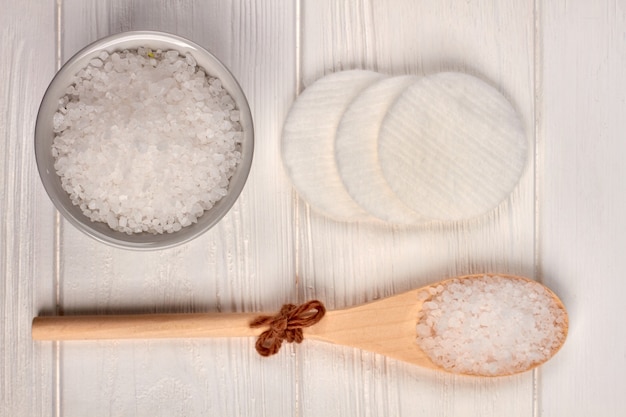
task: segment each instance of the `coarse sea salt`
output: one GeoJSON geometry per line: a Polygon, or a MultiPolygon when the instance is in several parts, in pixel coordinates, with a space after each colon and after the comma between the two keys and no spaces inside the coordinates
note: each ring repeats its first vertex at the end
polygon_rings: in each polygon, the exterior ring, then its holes
{"type": "Polygon", "coordinates": [[[234,100],[223,87],[220,80],[209,75],[199,66],[191,54],[183,55],[173,50],[165,51],[140,48],[111,53],[103,52],[77,73],[60,102],[53,119],[54,138],[52,149],[56,171],[61,179],[62,186],[72,200],[92,221],[103,222],[113,229],[129,234],[146,232],[156,234],[175,232],[196,222],[201,215],[227,194],[229,181],[241,159],[242,126],[239,121],[239,111],[234,100]]]}
{"type": "Polygon", "coordinates": [[[567,321],[566,312],[547,289],[528,280],[511,278],[507,279],[487,275],[477,278],[454,279],[428,292],[424,291],[417,301],[423,301],[422,309],[416,327],[418,344],[435,364],[450,372],[489,376],[505,375],[529,369],[547,360],[563,343],[565,336],[563,328],[567,321]]]}

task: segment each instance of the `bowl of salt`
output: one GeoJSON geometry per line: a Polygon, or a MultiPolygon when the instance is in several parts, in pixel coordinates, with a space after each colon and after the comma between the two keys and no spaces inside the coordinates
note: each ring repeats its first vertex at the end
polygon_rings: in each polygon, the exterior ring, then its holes
{"type": "Polygon", "coordinates": [[[124,249],[149,250],[169,248],[192,240],[216,225],[232,207],[243,189],[251,167],[254,144],[252,116],[246,97],[234,76],[215,56],[197,44],[175,35],[150,31],[123,32],[98,40],[78,52],[56,74],[44,95],[37,118],[35,133],[35,153],[38,170],[46,192],[63,217],[81,231],[101,242],[124,249]]]}

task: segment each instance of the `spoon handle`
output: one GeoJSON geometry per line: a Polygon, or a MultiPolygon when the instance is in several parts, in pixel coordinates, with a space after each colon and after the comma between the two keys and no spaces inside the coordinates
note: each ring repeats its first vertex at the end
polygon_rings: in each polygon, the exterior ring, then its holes
{"type": "Polygon", "coordinates": [[[156,314],[73,316],[41,316],[33,319],[32,328],[32,340],[83,340],[116,339],[182,338],[205,337],[239,337],[258,336],[263,330],[258,328],[250,328],[250,323],[259,313],[203,313],[199,314],[156,314]]]}

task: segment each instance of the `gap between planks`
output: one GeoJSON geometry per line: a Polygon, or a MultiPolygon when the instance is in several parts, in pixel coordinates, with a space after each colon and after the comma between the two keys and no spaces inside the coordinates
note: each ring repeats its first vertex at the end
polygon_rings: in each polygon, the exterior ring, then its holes
{"type": "MultiPolygon", "coordinates": [[[[60,315],[62,311],[61,297],[62,293],[61,284],[61,244],[62,222],[60,213],[55,208],[54,213],[53,249],[54,281],[54,296],[55,314],[60,315]]],[[[60,340],[53,343],[53,358],[54,362],[53,381],[53,397],[54,399],[53,412],[54,417],[62,417],[61,394],[61,350],[62,346],[60,340]]],[[[55,0],[55,70],[58,71],[62,65],[62,25],[63,21],[62,16],[63,0],[55,0]]]]}

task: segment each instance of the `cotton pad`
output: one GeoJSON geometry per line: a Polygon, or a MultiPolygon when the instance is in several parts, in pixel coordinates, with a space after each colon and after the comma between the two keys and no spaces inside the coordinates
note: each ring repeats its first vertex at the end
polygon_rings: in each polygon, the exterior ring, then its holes
{"type": "Polygon", "coordinates": [[[475,217],[493,209],[509,195],[519,180],[527,159],[527,145],[521,121],[511,104],[494,88],[477,78],[465,74],[448,72],[422,78],[407,89],[389,110],[381,126],[379,137],[379,160],[383,174],[394,193],[410,208],[426,218],[451,221],[475,217]]]}
{"type": "Polygon", "coordinates": [[[335,155],[339,172],[347,191],[356,202],[369,213],[377,218],[391,223],[406,224],[422,223],[426,220],[407,207],[393,192],[384,178],[378,159],[378,136],[381,124],[388,109],[404,90],[420,78],[413,76],[399,76],[381,79],[361,92],[348,107],[341,120],[335,140],[335,155]]]}
{"type": "Polygon", "coordinates": [[[330,217],[341,220],[357,220],[369,217],[367,213],[352,199],[344,187],[339,175],[334,156],[335,136],[342,115],[350,103],[362,90],[383,77],[380,73],[361,70],[353,70],[334,73],[320,79],[304,90],[291,107],[283,128],[282,143],[282,155],[285,168],[299,194],[315,209],[330,217]]]}

